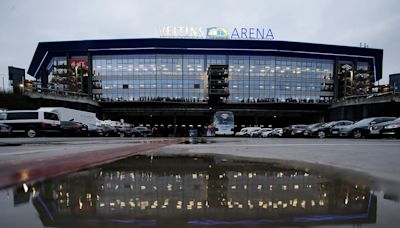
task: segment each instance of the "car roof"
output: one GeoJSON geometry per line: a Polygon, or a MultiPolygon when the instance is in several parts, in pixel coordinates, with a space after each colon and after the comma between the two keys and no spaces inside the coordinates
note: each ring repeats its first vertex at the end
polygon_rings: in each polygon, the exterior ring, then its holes
{"type": "Polygon", "coordinates": [[[7,112],[11,113],[18,112],[40,112],[37,110],[6,110],[8,111],[4,111],[7,112]]]}

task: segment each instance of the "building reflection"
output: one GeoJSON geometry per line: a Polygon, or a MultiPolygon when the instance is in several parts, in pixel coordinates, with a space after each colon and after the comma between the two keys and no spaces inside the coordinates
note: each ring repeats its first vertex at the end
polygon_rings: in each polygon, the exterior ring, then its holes
{"type": "Polygon", "coordinates": [[[179,158],[157,157],[153,159],[146,157],[134,157],[95,169],[81,172],[31,186],[36,192],[32,200],[45,226],[70,226],[84,222],[104,224],[114,223],[129,224],[135,223],[147,225],[163,224],[165,222],[181,224],[261,224],[272,223],[292,225],[297,224],[376,223],[376,199],[367,186],[360,186],[338,180],[332,180],[315,174],[297,170],[278,167],[273,164],[214,160],[210,158],[199,158],[185,157],[179,158]]]}

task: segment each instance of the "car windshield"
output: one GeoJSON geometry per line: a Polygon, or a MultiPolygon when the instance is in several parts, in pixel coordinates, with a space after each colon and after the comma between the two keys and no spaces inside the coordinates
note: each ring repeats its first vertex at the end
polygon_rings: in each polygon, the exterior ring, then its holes
{"type": "Polygon", "coordinates": [[[368,124],[376,118],[366,118],[368,119],[363,119],[359,121],[354,123],[354,125],[367,125],[368,124]]]}
{"type": "Polygon", "coordinates": [[[337,123],[339,122],[335,121],[333,122],[329,122],[322,125],[322,127],[330,127],[336,124],[337,123]]]}
{"type": "Polygon", "coordinates": [[[316,123],[311,125],[310,125],[306,128],[310,129],[318,127],[324,124],[319,123],[316,123]]]}
{"type": "Polygon", "coordinates": [[[264,132],[273,130],[270,128],[266,128],[261,130],[264,132]]]}

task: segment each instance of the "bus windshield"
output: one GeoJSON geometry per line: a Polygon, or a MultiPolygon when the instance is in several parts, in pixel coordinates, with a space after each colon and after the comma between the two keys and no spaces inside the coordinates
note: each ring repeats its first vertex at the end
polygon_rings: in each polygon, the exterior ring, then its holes
{"type": "Polygon", "coordinates": [[[215,113],[214,117],[217,124],[233,124],[234,122],[234,116],[232,112],[219,112],[215,113]]]}

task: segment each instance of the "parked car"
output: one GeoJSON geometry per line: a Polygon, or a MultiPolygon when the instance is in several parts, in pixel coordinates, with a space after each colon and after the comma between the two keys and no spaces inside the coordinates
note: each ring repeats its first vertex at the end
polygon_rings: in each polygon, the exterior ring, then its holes
{"type": "Polygon", "coordinates": [[[12,132],[12,130],[11,126],[10,126],[6,124],[0,123],[0,136],[10,136],[12,132]]]}
{"type": "Polygon", "coordinates": [[[152,133],[150,129],[144,126],[142,127],[143,126],[133,127],[132,137],[141,136],[143,137],[152,136],[152,133]]]}
{"type": "Polygon", "coordinates": [[[339,131],[334,129],[338,127],[350,125],[354,123],[353,121],[343,120],[339,120],[341,121],[334,121],[326,123],[316,128],[313,128],[310,133],[311,136],[314,137],[323,138],[330,137],[334,137],[339,135],[339,131]]]}
{"type": "Polygon", "coordinates": [[[60,124],[61,132],[63,136],[86,136],[88,131],[88,129],[87,125],[78,122],[72,121],[61,121],[60,124]]]}
{"type": "Polygon", "coordinates": [[[129,124],[123,124],[117,127],[119,136],[122,137],[127,137],[125,136],[129,137],[133,135],[134,133],[133,127],[129,124]]]}
{"type": "Polygon", "coordinates": [[[235,136],[250,136],[250,133],[254,131],[257,131],[261,129],[260,127],[245,127],[247,128],[242,128],[240,131],[235,134],[235,136]]]}
{"type": "MultiPolygon", "coordinates": [[[[271,128],[261,128],[257,130],[255,130],[250,132],[249,135],[251,137],[262,137],[262,134],[265,132],[272,132],[273,129],[271,128]]],[[[265,137],[267,137],[266,135],[265,137]]]]}
{"type": "Polygon", "coordinates": [[[369,128],[370,132],[369,131],[370,136],[375,137],[388,137],[386,136],[395,137],[399,139],[400,139],[400,118],[398,118],[392,121],[380,123],[374,125],[369,128]]]}
{"type": "Polygon", "coordinates": [[[325,123],[315,123],[310,125],[304,130],[303,135],[305,137],[311,137],[311,132],[315,129],[316,129],[324,124],[325,123]]]}
{"type": "Polygon", "coordinates": [[[250,132],[249,135],[251,137],[259,137],[259,136],[261,133],[262,128],[255,130],[250,132]]]}
{"type": "Polygon", "coordinates": [[[94,124],[87,124],[88,128],[87,135],[90,136],[104,136],[105,134],[106,129],[103,126],[94,124]]]}
{"type": "Polygon", "coordinates": [[[282,137],[283,135],[283,129],[281,128],[277,128],[273,129],[273,131],[271,132],[271,136],[274,137],[282,137]]]}
{"type": "Polygon", "coordinates": [[[41,134],[46,134],[55,133],[59,134],[61,132],[60,127],[60,121],[56,113],[36,110],[20,110],[16,111],[4,111],[0,112],[0,123],[8,125],[12,128],[12,134],[17,133],[25,133],[29,137],[35,137],[41,134]]]}
{"type": "Polygon", "coordinates": [[[283,136],[286,137],[295,137],[302,136],[304,131],[308,125],[300,124],[296,124],[298,125],[291,125],[283,129],[283,136]]]}
{"type": "Polygon", "coordinates": [[[260,137],[272,137],[273,135],[272,136],[274,129],[270,128],[264,128],[261,130],[261,134],[260,137]]]}
{"type": "Polygon", "coordinates": [[[108,124],[104,124],[100,126],[104,127],[104,136],[108,137],[112,137],[119,136],[119,135],[118,131],[117,126],[107,125],[108,124]]]}
{"type": "Polygon", "coordinates": [[[397,118],[393,117],[374,117],[370,118],[366,118],[359,121],[351,125],[350,125],[339,127],[332,129],[333,132],[334,130],[339,132],[339,136],[346,137],[361,138],[367,136],[369,133],[369,128],[373,125],[380,123],[391,121],[395,120],[397,118]]]}
{"type": "Polygon", "coordinates": [[[243,136],[244,136],[248,129],[249,128],[242,128],[240,131],[235,133],[235,136],[240,136],[238,137],[243,136]]]}
{"type": "Polygon", "coordinates": [[[249,128],[249,129],[245,134],[244,136],[250,137],[253,132],[257,132],[255,133],[258,134],[256,133],[262,129],[259,127],[251,127],[253,128],[249,128]]]}

